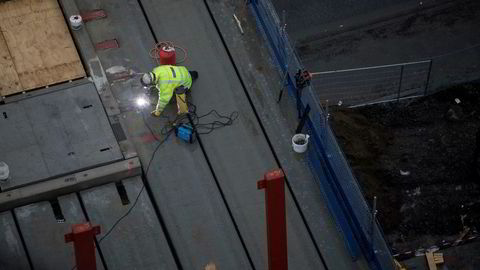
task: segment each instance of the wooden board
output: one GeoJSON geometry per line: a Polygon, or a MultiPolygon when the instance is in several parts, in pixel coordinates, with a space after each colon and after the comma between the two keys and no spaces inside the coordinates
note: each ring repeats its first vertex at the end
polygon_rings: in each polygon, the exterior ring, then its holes
{"type": "MultiPolygon", "coordinates": [[[[86,76],[83,67],[59,6],[56,0],[15,0],[0,4],[0,27],[13,61],[23,91],[74,79],[86,76]]],[[[7,95],[19,92],[18,89],[13,88],[2,91],[2,95],[7,95]]]]}
{"type": "Polygon", "coordinates": [[[434,256],[432,252],[426,252],[425,254],[427,261],[429,269],[430,270],[437,270],[436,264],[435,263],[434,256]]]}
{"type": "Polygon", "coordinates": [[[12,60],[7,46],[2,33],[0,31],[0,96],[5,96],[4,91],[6,93],[10,91],[21,92],[22,88],[19,82],[19,79],[12,60]]]}

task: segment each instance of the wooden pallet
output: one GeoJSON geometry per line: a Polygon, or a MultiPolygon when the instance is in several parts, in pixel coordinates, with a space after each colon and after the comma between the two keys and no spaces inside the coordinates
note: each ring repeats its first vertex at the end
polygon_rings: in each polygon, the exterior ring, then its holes
{"type": "Polygon", "coordinates": [[[0,3],[0,96],[5,96],[86,76],[85,72],[63,16],[62,12],[56,0],[14,0],[0,3]]]}

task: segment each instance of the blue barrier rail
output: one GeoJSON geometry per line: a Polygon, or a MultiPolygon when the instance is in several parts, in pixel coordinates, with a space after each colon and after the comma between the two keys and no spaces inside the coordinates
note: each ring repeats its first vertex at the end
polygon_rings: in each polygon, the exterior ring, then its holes
{"type": "Polygon", "coordinates": [[[290,98],[297,98],[297,109],[302,113],[308,104],[311,109],[305,128],[307,133],[311,135],[310,146],[307,153],[309,166],[313,173],[326,199],[330,211],[337,225],[344,235],[345,245],[354,260],[363,254],[372,269],[395,269],[391,253],[385,241],[383,233],[376,219],[374,219],[357,182],[344,156],[328,123],[328,117],[315,97],[313,90],[313,85],[304,88],[299,99],[293,79],[297,71],[303,67],[286,33],[270,0],[250,0],[250,6],[257,21],[258,26],[270,46],[271,51],[285,80],[290,98]]]}

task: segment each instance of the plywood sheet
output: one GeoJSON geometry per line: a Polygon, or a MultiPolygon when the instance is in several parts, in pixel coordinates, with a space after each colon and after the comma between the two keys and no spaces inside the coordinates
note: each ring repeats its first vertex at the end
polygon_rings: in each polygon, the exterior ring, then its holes
{"type": "MultiPolygon", "coordinates": [[[[60,8],[56,0],[16,0],[0,3],[0,27],[10,53],[23,90],[28,90],[85,76],[84,70],[60,8]]],[[[19,90],[9,89],[3,95],[15,93],[19,90]]]]}
{"type": "Polygon", "coordinates": [[[4,96],[10,91],[20,92],[22,90],[17,73],[15,69],[14,64],[10,55],[9,50],[5,41],[3,35],[0,30],[0,96],[4,96]]]}

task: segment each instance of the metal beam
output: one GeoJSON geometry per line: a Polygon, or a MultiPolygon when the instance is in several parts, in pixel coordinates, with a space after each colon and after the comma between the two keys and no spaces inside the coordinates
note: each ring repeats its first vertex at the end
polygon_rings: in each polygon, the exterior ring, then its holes
{"type": "Polygon", "coordinates": [[[268,267],[269,270],[288,270],[287,239],[286,213],[285,204],[285,192],[284,173],[280,168],[266,173],[263,180],[257,181],[257,189],[265,189],[265,202],[267,222],[268,267]]]}
{"type": "Polygon", "coordinates": [[[39,201],[52,199],[64,194],[75,192],[85,189],[104,184],[117,181],[129,177],[136,176],[141,174],[141,166],[138,158],[131,158],[133,159],[124,160],[100,167],[72,174],[19,188],[13,190],[0,193],[0,212],[24,205],[39,201]]]}

